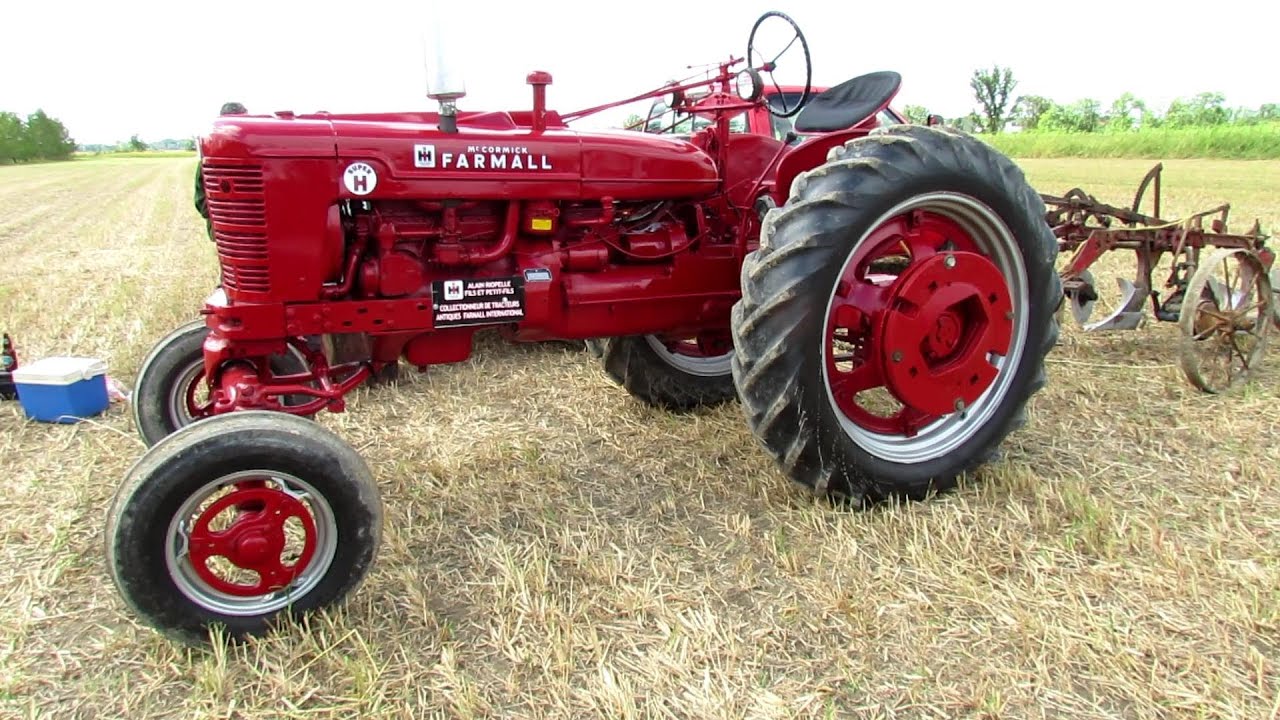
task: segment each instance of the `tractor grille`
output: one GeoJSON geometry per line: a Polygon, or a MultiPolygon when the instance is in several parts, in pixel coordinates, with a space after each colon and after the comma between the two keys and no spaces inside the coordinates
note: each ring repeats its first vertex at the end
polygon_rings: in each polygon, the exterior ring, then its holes
{"type": "Polygon", "coordinates": [[[213,223],[213,233],[222,269],[222,281],[225,288],[246,292],[268,292],[270,288],[266,226],[266,214],[263,172],[259,165],[231,165],[207,159],[201,164],[209,216],[213,223]]]}

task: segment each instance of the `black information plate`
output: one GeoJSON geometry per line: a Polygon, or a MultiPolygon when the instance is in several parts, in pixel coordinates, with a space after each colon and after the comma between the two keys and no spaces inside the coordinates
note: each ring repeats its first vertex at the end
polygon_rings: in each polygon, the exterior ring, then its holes
{"type": "Polygon", "coordinates": [[[524,318],[524,280],[520,275],[510,277],[463,279],[434,281],[432,287],[434,326],[438,328],[518,322],[524,318]]]}

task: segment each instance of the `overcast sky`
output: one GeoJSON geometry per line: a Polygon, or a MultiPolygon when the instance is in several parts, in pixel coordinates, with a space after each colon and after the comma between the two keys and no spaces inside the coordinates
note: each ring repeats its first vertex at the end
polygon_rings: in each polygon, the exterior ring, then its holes
{"type": "MultiPolygon", "coordinates": [[[[643,91],[688,71],[683,68],[744,54],[750,27],[763,10],[779,9],[794,17],[806,34],[812,53],[814,83],[834,84],[861,73],[889,68],[903,73],[903,88],[895,105],[918,104],[949,117],[975,108],[968,81],[973,69],[997,63],[1011,67],[1019,83],[1014,94],[1038,94],[1066,103],[1088,96],[1107,103],[1127,90],[1162,110],[1172,98],[1209,90],[1223,92],[1231,106],[1280,102],[1280,1],[1226,0],[1180,7],[1178,2],[988,0],[984,2],[787,0],[726,2],[667,1],[497,2],[466,0],[455,5],[447,25],[453,60],[465,75],[468,94],[459,104],[462,109],[521,109],[531,104],[524,74],[538,68],[554,74],[548,105],[563,112],[643,91]]],[[[199,134],[224,100],[240,100],[252,111],[369,111],[435,109],[426,97],[423,38],[432,15],[430,1],[387,0],[280,2],[273,0],[34,2],[0,0],[0,109],[26,114],[40,107],[64,121],[80,143],[111,143],[138,133],[145,141],[199,134]]],[[[618,121],[626,112],[600,118],[601,123],[618,121]]]]}

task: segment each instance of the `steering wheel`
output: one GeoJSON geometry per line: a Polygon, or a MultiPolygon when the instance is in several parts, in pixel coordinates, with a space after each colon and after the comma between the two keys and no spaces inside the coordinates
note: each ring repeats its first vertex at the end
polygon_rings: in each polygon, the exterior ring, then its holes
{"type": "Polygon", "coordinates": [[[812,66],[809,49],[805,37],[794,20],[784,13],[776,11],[768,11],[755,22],[749,37],[747,53],[748,66],[767,75],[769,81],[777,92],[777,108],[774,101],[766,102],[766,106],[771,114],[784,118],[794,116],[804,107],[811,95],[812,66]],[[794,104],[788,103],[785,95],[773,74],[778,65],[778,60],[794,48],[798,40],[805,64],[805,78],[803,95],[794,104]],[[775,17],[783,22],[771,22],[769,28],[778,27],[778,31],[769,30],[762,39],[767,40],[768,52],[772,52],[775,46],[782,48],[775,54],[771,55],[756,48],[757,33],[765,21],[775,17]],[[777,38],[788,38],[781,41],[777,42],[777,38]]]}

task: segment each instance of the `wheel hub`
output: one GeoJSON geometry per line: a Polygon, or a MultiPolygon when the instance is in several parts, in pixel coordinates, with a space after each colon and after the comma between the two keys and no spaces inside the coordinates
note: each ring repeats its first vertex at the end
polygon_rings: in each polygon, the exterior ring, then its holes
{"type": "Polygon", "coordinates": [[[189,554],[195,574],[213,589],[236,597],[253,597],[288,587],[305,569],[315,553],[317,545],[317,531],[310,512],[298,498],[275,487],[246,483],[215,501],[198,516],[189,535],[189,554]],[[287,564],[283,556],[287,542],[285,523],[292,518],[298,520],[303,536],[301,549],[296,560],[287,564]],[[238,577],[228,577],[211,563],[212,559],[222,557],[237,569],[257,574],[257,582],[247,582],[238,577]],[[235,517],[225,529],[212,530],[216,519],[225,513],[235,517]]]}
{"type": "Polygon", "coordinates": [[[1013,335],[1013,302],[1002,272],[990,259],[976,252],[954,251],[938,254],[910,266],[899,279],[880,321],[880,357],[888,390],[903,404],[934,416],[963,410],[977,400],[995,379],[999,371],[991,362],[992,355],[1006,355],[1013,335]]]}
{"type": "Polygon", "coordinates": [[[271,542],[263,532],[252,532],[236,541],[231,557],[232,561],[237,565],[243,567],[251,567],[261,564],[269,555],[271,551],[271,542]]]}
{"type": "Polygon", "coordinates": [[[953,352],[959,344],[963,330],[962,320],[957,313],[949,310],[944,312],[938,316],[932,332],[925,339],[925,355],[933,360],[940,360],[945,358],[953,352]]]}

